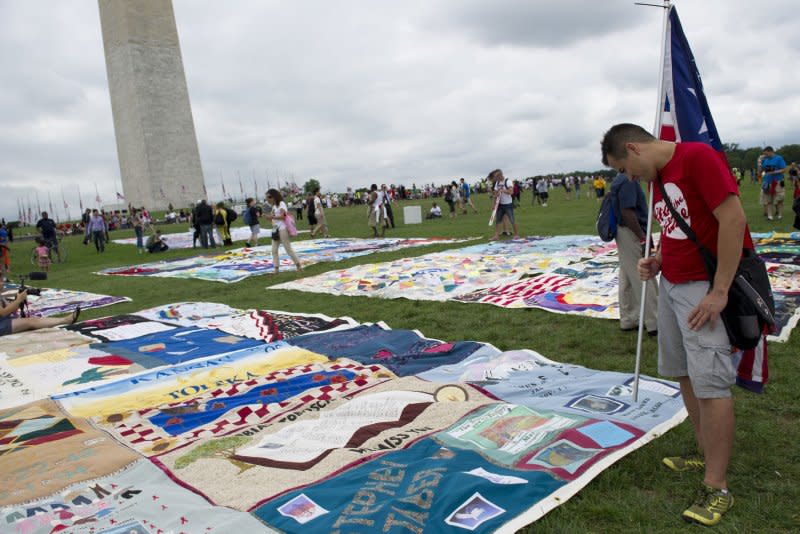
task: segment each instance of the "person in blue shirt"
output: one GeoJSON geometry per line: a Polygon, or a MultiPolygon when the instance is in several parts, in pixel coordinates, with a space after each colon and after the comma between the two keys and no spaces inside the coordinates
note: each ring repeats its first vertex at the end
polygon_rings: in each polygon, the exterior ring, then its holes
{"type": "Polygon", "coordinates": [[[466,182],[463,176],[460,180],[461,196],[463,200],[462,207],[463,205],[463,214],[467,214],[467,206],[470,206],[473,210],[474,213],[477,213],[478,211],[471,199],[471,189],[470,185],[466,182]]]}
{"type": "MultiPolygon", "coordinates": [[[[615,237],[618,249],[619,270],[618,275],[618,292],[620,319],[620,329],[624,331],[638,330],[640,307],[642,295],[642,284],[638,272],[638,262],[643,256],[647,224],[647,203],[639,182],[630,180],[625,174],[618,173],[611,186],[612,207],[617,219],[617,233],[615,237]]],[[[654,278],[647,281],[644,319],[646,330],[650,336],[657,336],[657,308],[658,288],[654,278]]]]}
{"type": "Polygon", "coordinates": [[[763,152],[763,158],[761,161],[761,167],[763,175],[762,186],[762,198],[766,208],[766,212],[768,220],[773,220],[773,207],[779,220],[782,218],[782,210],[784,187],[784,172],[786,164],[783,158],[774,151],[773,147],[767,145],[763,152]],[[780,202],[777,201],[780,195],[780,202]]]}

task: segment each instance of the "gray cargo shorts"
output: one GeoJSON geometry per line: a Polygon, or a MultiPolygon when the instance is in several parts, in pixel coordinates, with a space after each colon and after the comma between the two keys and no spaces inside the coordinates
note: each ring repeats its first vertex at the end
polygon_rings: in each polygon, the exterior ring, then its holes
{"type": "Polygon", "coordinates": [[[677,377],[688,376],[696,397],[702,399],[731,397],[730,387],[735,383],[736,375],[733,359],[732,347],[724,326],[719,317],[712,331],[709,321],[696,331],[689,329],[688,316],[708,292],[709,282],[701,281],[673,284],[668,281],[662,276],[660,282],[658,306],[659,356],[658,368],[661,375],[668,377],[677,377]]]}

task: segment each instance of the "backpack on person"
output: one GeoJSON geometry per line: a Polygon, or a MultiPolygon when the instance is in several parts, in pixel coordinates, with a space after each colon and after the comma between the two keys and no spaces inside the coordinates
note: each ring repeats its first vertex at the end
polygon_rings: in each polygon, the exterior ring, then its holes
{"type": "Polygon", "coordinates": [[[448,202],[448,203],[453,201],[453,197],[450,188],[448,188],[445,193],[444,198],[445,201],[448,202]]]}
{"type": "Polygon", "coordinates": [[[242,217],[244,222],[246,226],[251,226],[255,223],[252,220],[251,210],[249,206],[242,212],[242,217]]]}
{"type": "Polygon", "coordinates": [[[613,208],[612,201],[613,195],[606,195],[603,199],[598,214],[596,222],[596,230],[599,237],[605,242],[609,242],[615,239],[617,232],[617,219],[613,208]]]}
{"type": "Polygon", "coordinates": [[[225,208],[226,210],[228,227],[229,226],[233,223],[232,222],[236,220],[238,216],[234,209],[229,208],[225,208]]]}
{"type": "Polygon", "coordinates": [[[214,224],[218,226],[223,226],[226,222],[224,217],[223,216],[222,212],[218,211],[215,213],[214,220],[214,224]]]}

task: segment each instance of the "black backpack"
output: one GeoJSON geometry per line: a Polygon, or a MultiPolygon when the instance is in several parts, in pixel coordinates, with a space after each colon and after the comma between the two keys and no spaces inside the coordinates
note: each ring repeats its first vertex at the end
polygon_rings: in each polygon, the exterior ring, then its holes
{"type": "Polygon", "coordinates": [[[235,210],[234,210],[230,208],[226,208],[227,220],[228,225],[232,224],[231,223],[237,219],[238,215],[235,210]]]}
{"type": "Polygon", "coordinates": [[[596,222],[596,229],[599,236],[604,242],[609,242],[615,239],[617,232],[617,219],[612,204],[612,199],[613,195],[609,194],[604,197],[600,207],[596,222]]]}

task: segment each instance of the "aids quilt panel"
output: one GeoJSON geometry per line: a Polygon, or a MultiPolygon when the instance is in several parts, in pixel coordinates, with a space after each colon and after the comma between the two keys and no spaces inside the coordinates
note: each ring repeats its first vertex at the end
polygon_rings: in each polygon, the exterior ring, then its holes
{"type": "Polygon", "coordinates": [[[638,403],[632,400],[632,376],[554,362],[531,350],[501,351],[483,342],[434,340],[417,331],[391,329],[385,324],[360,324],[349,318],[266,310],[237,310],[218,303],[181,302],[129,314],[89,320],[52,331],[26,349],[24,335],[5,348],[3,364],[24,380],[34,394],[9,396],[0,412],[0,523],[3,531],[25,533],[61,531],[84,533],[218,532],[241,528],[251,532],[371,532],[394,529],[421,532],[513,532],[562,503],[618,459],[679,424],[686,416],[675,383],[643,376],[638,403]]]}
{"type": "MultiPolygon", "coordinates": [[[[285,289],[342,295],[491,304],[507,308],[535,308],[551,312],[607,319],[619,319],[618,258],[615,244],[603,242],[594,236],[574,235],[549,237],[529,237],[511,241],[483,244],[384,263],[361,265],[271,286],[267,289],[285,289]]],[[[790,234],[770,233],[753,235],[757,251],[767,263],[775,299],[777,327],[768,340],[786,342],[800,318],[800,263],[797,253],[800,248],[800,232],[790,234]]]]}

